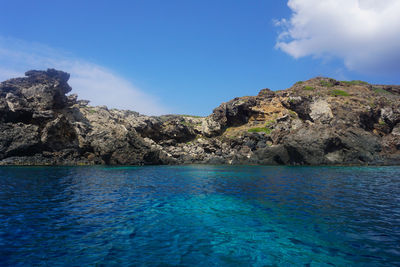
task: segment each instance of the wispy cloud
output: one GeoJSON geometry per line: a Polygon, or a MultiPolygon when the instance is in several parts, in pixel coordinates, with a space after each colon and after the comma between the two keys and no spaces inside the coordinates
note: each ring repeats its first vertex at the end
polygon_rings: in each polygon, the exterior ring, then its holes
{"type": "Polygon", "coordinates": [[[288,5],[292,12],[291,18],[278,21],[276,25],[282,29],[277,42],[276,47],[282,50],[295,58],[299,58],[307,56],[313,56],[318,58],[335,57],[341,58],[348,69],[368,74],[378,73],[385,74],[399,74],[400,66],[400,0],[289,0],[288,5]]]}
{"type": "Polygon", "coordinates": [[[39,69],[56,68],[70,73],[71,77],[69,83],[73,89],[72,93],[78,94],[79,98],[90,100],[92,105],[105,105],[111,108],[127,109],[150,115],[158,115],[168,113],[168,109],[163,106],[159,101],[157,97],[144,92],[125,79],[106,68],[75,57],[67,52],[57,50],[42,44],[25,42],[11,38],[0,37],[0,81],[15,77],[19,77],[24,76],[24,72],[31,69],[39,69]]]}

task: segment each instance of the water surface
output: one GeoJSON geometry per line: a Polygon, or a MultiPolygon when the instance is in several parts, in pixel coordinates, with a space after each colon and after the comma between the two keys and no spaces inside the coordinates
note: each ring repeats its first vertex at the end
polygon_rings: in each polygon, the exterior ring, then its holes
{"type": "Polygon", "coordinates": [[[70,266],[97,265],[126,266],[393,266],[400,265],[400,167],[269,167],[247,166],[159,166],[147,167],[0,167],[0,266],[25,266],[29,265],[70,266]]]}

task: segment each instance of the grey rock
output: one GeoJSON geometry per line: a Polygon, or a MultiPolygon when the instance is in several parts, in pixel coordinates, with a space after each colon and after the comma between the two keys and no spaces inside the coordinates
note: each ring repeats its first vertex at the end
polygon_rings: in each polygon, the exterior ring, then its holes
{"type": "Polygon", "coordinates": [[[126,165],[163,164],[238,164],[337,165],[400,164],[400,93],[395,86],[385,87],[390,94],[378,95],[370,85],[358,85],[354,87],[326,78],[317,78],[298,84],[284,91],[273,92],[268,89],[262,89],[257,96],[236,98],[217,107],[210,116],[204,118],[178,115],[146,116],[133,111],[112,109],[102,106],[90,106],[89,101],[81,100],[73,94],[67,96],[71,89],[67,82],[70,74],[50,69],[46,71],[29,71],[24,78],[13,79],[0,83],[0,165],[68,165],[103,164],[126,165]],[[350,97],[332,95],[332,89],[346,91],[350,97]],[[304,86],[310,86],[314,90],[304,90],[304,86]]]}
{"type": "Polygon", "coordinates": [[[19,155],[30,155],[36,151],[40,149],[39,127],[35,125],[29,125],[21,123],[8,123],[4,124],[0,124],[0,132],[2,133],[0,136],[0,159],[3,159],[7,157],[19,155]]]}
{"type": "Polygon", "coordinates": [[[315,122],[328,123],[332,120],[333,116],[332,111],[327,101],[322,99],[319,99],[310,104],[310,115],[311,119],[315,122]]]}

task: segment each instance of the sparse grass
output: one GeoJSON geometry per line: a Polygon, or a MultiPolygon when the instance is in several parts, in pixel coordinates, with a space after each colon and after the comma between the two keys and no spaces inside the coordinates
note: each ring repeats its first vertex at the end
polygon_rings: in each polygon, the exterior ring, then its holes
{"type": "Polygon", "coordinates": [[[231,139],[236,138],[237,138],[237,137],[239,133],[236,129],[236,127],[229,127],[225,129],[225,135],[226,137],[231,139]]]}
{"type": "Polygon", "coordinates": [[[336,90],[332,90],[330,93],[331,95],[336,96],[349,96],[351,95],[347,92],[342,90],[334,89],[336,90]]]}
{"type": "Polygon", "coordinates": [[[291,117],[298,117],[298,115],[295,111],[291,110],[288,110],[289,113],[291,117]]]}
{"type": "Polygon", "coordinates": [[[201,125],[201,122],[197,123],[194,123],[186,121],[182,121],[182,124],[188,127],[195,127],[201,125]]]}
{"type": "Polygon", "coordinates": [[[386,94],[390,95],[394,94],[381,88],[373,87],[373,89],[372,89],[375,93],[380,94],[386,94]]]}
{"type": "Polygon", "coordinates": [[[193,127],[193,124],[186,121],[182,121],[181,123],[186,126],[189,127],[193,127]]]}
{"type": "Polygon", "coordinates": [[[321,86],[326,87],[332,87],[334,86],[336,81],[330,80],[328,81],[321,81],[320,84],[321,86]]]}
{"type": "Polygon", "coordinates": [[[316,89],[315,88],[311,86],[304,86],[304,88],[303,89],[308,91],[312,91],[316,89]]]}
{"type": "Polygon", "coordinates": [[[267,127],[255,127],[257,128],[252,128],[247,131],[250,133],[258,133],[263,132],[267,134],[270,134],[272,131],[273,130],[267,127]]]}
{"type": "Polygon", "coordinates": [[[294,84],[296,85],[300,85],[304,83],[304,81],[299,81],[294,84]]]}
{"type": "Polygon", "coordinates": [[[368,105],[370,106],[368,107],[371,107],[373,109],[377,106],[375,102],[371,101],[368,105]]]}
{"type": "Polygon", "coordinates": [[[193,115],[183,114],[179,116],[185,117],[196,118],[204,118],[201,116],[193,115]]]}
{"type": "Polygon", "coordinates": [[[348,86],[355,85],[368,85],[368,83],[364,81],[358,80],[353,80],[351,81],[341,81],[342,84],[343,82],[343,84],[348,86]]]}
{"type": "Polygon", "coordinates": [[[382,126],[386,125],[386,122],[380,119],[378,123],[378,124],[382,126]]]}
{"type": "Polygon", "coordinates": [[[88,112],[91,114],[95,114],[96,112],[97,111],[93,109],[89,109],[88,112]]]}
{"type": "Polygon", "coordinates": [[[276,122],[275,118],[274,120],[270,120],[266,122],[265,127],[266,127],[276,122]]]}

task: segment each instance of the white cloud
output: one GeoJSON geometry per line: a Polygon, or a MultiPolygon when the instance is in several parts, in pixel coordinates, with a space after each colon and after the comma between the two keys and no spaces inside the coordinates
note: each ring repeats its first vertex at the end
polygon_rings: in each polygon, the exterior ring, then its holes
{"type": "Polygon", "coordinates": [[[121,77],[104,67],[76,58],[72,55],[66,52],[53,49],[44,45],[35,43],[28,43],[23,41],[10,38],[4,38],[0,37],[0,81],[16,77],[23,77],[25,71],[32,69],[41,69],[54,68],[65,71],[71,74],[69,82],[72,88],[72,93],[78,94],[79,99],[86,99],[91,101],[91,105],[105,105],[111,108],[127,109],[150,115],[158,115],[167,113],[167,109],[159,103],[157,97],[148,94],[137,88],[127,80],[121,77]]]}
{"type": "Polygon", "coordinates": [[[283,29],[277,40],[276,47],[296,58],[311,56],[319,58],[332,57],[338,57],[342,59],[348,69],[368,74],[373,73],[381,73],[400,74],[400,0],[289,0],[288,5],[292,12],[290,20],[282,19],[275,24],[283,29]]]}

